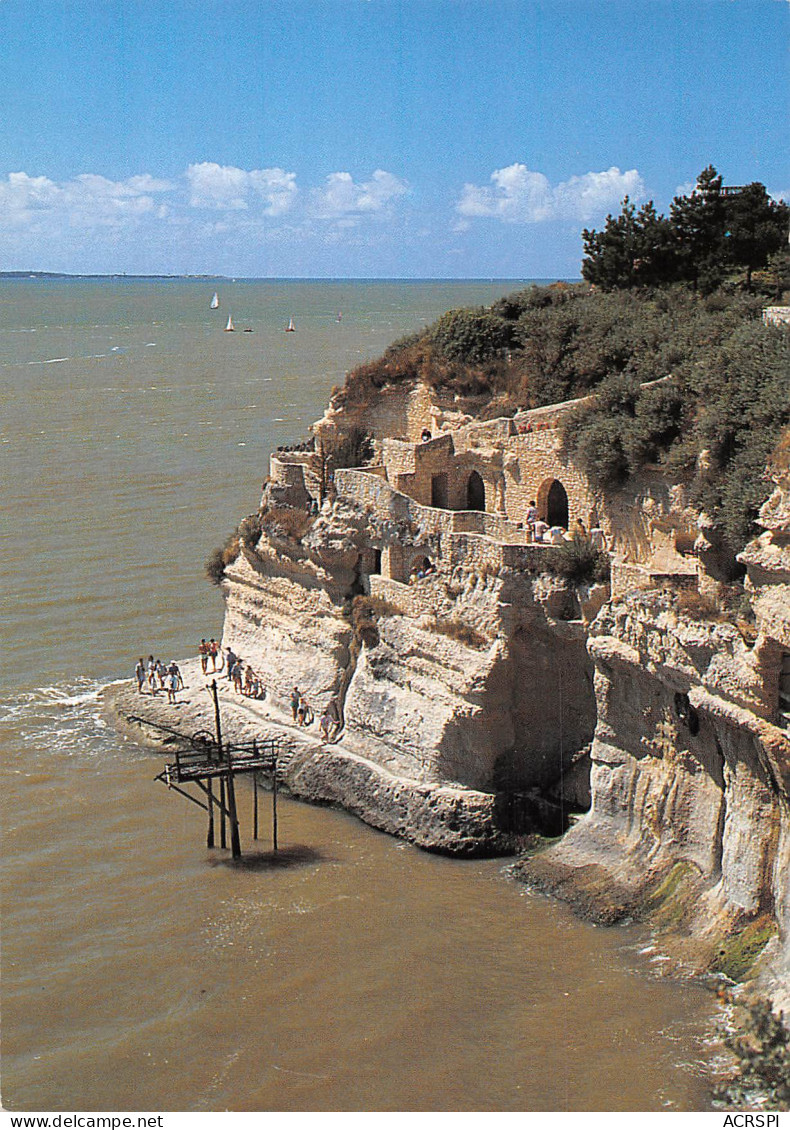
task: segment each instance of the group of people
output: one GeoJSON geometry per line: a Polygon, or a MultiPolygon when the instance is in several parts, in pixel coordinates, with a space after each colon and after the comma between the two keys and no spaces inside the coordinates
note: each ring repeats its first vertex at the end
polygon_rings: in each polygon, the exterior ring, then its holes
{"type": "Polygon", "coordinates": [[[143,693],[143,688],[147,684],[150,693],[155,697],[160,690],[166,690],[169,703],[177,703],[176,694],[178,690],[184,688],[184,681],[177,663],[173,660],[169,665],[165,665],[163,661],[155,659],[153,655],[149,655],[147,662],[140,656],[135,667],[135,676],[138,688],[138,693],[143,693]]]}
{"type": "MultiPolygon", "coordinates": [[[[250,664],[242,660],[229,646],[222,650],[213,638],[208,642],[204,639],[200,640],[199,655],[203,674],[209,674],[208,664],[211,660],[213,672],[225,670],[237,693],[256,699],[265,698],[266,690],[261,677],[250,664]]],[[[146,685],[151,695],[157,696],[160,690],[166,691],[170,703],[177,703],[176,692],[185,686],[182,674],[176,662],[172,660],[169,665],[149,654],[148,659],[139,658],[135,668],[138,693],[142,694],[146,685]]],[[[323,740],[329,742],[335,740],[343,727],[340,708],[337,698],[331,697],[319,721],[319,725],[323,740]]],[[[306,727],[312,725],[315,719],[314,713],[305,696],[298,687],[294,685],[290,700],[293,720],[298,726],[306,727]]]]}
{"type": "Polygon", "coordinates": [[[567,541],[572,541],[580,538],[585,540],[589,539],[595,549],[600,550],[606,550],[605,536],[601,529],[596,527],[588,532],[584,522],[581,518],[575,518],[569,529],[556,525],[551,526],[539,516],[539,512],[535,500],[529,503],[526,516],[526,525],[531,541],[540,544],[560,545],[567,541]]]}
{"type": "MultiPolygon", "coordinates": [[[[320,730],[324,741],[329,742],[334,740],[342,728],[340,708],[336,697],[331,697],[319,721],[320,730]]],[[[310,726],[314,720],[314,714],[305,697],[298,687],[294,686],[291,693],[291,707],[293,721],[300,726],[310,726]]]]}
{"type": "Polygon", "coordinates": [[[412,583],[417,580],[421,580],[436,573],[436,568],[434,564],[426,558],[421,562],[416,562],[411,569],[408,583],[412,583]]]}
{"type": "Polygon", "coordinates": [[[291,693],[291,699],[290,699],[293,721],[300,726],[309,726],[314,721],[314,714],[305,697],[297,686],[293,686],[291,693]]]}
{"type": "Polygon", "coordinates": [[[212,637],[208,642],[202,637],[198,650],[202,671],[205,676],[208,672],[208,663],[211,659],[213,673],[222,670],[223,664],[223,658],[220,647],[216,640],[212,637]],[[219,666],[216,664],[219,658],[219,666]]]}
{"type": "Polygon", "coordinates": [[[226,649],[224,663],[227,673],[227,679],[232,682],[235,692],[256,699],[265,697],[266,691],[262,678],[249,663],[244,661],[232,651],[229,645],[226,649]]]}

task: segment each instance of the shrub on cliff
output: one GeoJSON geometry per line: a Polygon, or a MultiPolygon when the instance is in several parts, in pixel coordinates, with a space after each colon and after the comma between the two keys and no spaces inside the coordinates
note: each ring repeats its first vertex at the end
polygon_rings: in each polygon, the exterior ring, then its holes
{"type": "Polygon", "coordinates": [[[384,598],[359,594],[352,599],[350,613],[351,623],[355,638],[369,647],[375,647],[379,642],[378,622],[381,618],[389,616],[403,615],[403,610],[398,606],[384,598]]]}
{"type": "Polygon", "coordinates": [[[594,582],[604,583],[609,580],[610,566],[608,554],[594,548],[589,537],[577,533],[571,539],[564,542],[547,558],[546,571],[565,578],[575,585],[594,582]]]}
{"type": "Polygon", "coordinates": [[[207,577],[214,585],[220,585],[225,575],[226,567],[238,558],[240,550],[238,533],[234,530],[227,538],[223,546],[215,548],[208,557],[204,566],[207,577]]]}
{"type": "Polygon", "coordinates": [[[785,428],[790,424],[790,397],[788,393],[788,375],[790,371],[790,334],[785,330],[754,323],[739,326],[726,341],[706,355],[688,380],[698,407],[695,431],[698,449],[708,452],[709,470],[695,481],[695,501],[716,518],[732,547],[740,547],[754,532],[754,517],[772,487],[765,474],[765,467],[785,428]]]}
{"type": "Polygon", "coordinates": [[[264,509],[260,515],[260,525],[262,530],[267,530],[298,542],[302,539],[315,522],[315,516],[303,510],[287,506],[271,506],[264,509]]]}
{"type": "Polygon", "coordinates": [[[507,320],[492,312],[482,309],[462,309],[454,310],[442,315],[429,331],[429,340],[439,355],[449,360],[462,361],[470,365],[480,365],[502,355],[510,343],[513,329],[507,320]]]}
{"type": "Polygon", "coordinates": [[[642,389],[634,374],[622,374],[610,378],[601,385],[593,403],[582,406],[569,416],[564,425],[563,436],[568,451],[581,465],[592,482],[603,489],[617,486],[646,464],[654,462],[666,453],[682,432],[685,406],[684,398],[677,384],[669,383],[642,389]]]}
{"type": "Polygon", "coordinates": [[[736,302],[719,311],[696,305],[695,322],[685,328],[688,346],[678,358],[673,381],[641,390],[638,378],[644,375],[634,368],[604,381],[593,399],[568,417],[562,430],[568,453],[577,459],[594,484],[606,490],[618,486],[647,463],[664,462],[673,475],[688,482],[694,502],[713,517],[734,551],[755,533],[754,520],[771,487],[765,475],[766,462],[790,421],[787,374],[790,370],[790,336],[785,329],[766,327],[758,320],[742,318],[749,306],[736,302]]]}
{"type": "Polygon", "coordinates": [[[245,546],[248,550],[254,550],[260,538],[262,531],[262,524],[260,512],[256,512],[242,520],[237,531],[239,539],[245,546]]]}
{"type": "Polygon", "coordinates": [[[467,623],[455,618],[449,620],[434,618],[431,625],[433,630],[467,646],[479,650],[487,647],[489,641],[484,635],[467,623]]]}

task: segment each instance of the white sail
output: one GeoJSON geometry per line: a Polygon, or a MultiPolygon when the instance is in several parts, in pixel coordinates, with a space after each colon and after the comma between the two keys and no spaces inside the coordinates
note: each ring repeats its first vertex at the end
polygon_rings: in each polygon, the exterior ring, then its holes
{"type": "Polygon", "coordinates": [[[233,332],[235,329],[232,318],[229,314],[227,323],[225,328],[225,332],[233,332]]]}
{"type": "Polygon", "coordinates": [[[209,307],[213,310],[218,308],[220,304],[219,301],[219,297],[216,291],[213,296],[209,307]]]}
{"type": "Polygon", "coordinates": [[[289,323],[286,329],[286,332],[295,332],[296,330],[293,317],[289,318],[289,323]]]}

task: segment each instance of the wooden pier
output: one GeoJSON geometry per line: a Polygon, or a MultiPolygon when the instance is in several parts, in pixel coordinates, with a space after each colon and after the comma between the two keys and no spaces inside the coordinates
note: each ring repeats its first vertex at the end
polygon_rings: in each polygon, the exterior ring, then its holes
{"type": "Polygon", "coordinates": [[[277,803],[279,740],[240,742],[223,742],[217,685],[214,680],[208,689],[214,701],[215,733],[199,731],[190,736],[171,727],[134,715],[129,720],[165,733],[174,745],[174,757],[155,778],[208,813],[207,848],[215,848],[215,809],[219,820],[221,849],[227,846],[228,829],[233,860],[242,858],[234,779],[241,774],[253,774],[253,839],[257,840],[259,828],[258,773],[265,773],[272,781],[272,839],[274,852],[278,851],[277,832],[277,803]],[[203,796],[187,791],[187,786],[194,786],[203,796]]]}

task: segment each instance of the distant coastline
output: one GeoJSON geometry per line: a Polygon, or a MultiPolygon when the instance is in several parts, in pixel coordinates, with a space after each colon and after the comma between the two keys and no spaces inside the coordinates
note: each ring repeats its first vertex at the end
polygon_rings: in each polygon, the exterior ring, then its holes
{"type": "Polygon", "coordinates": [[[66,279],[109,279],[116,280],[120,279],[129,280],[172,280],[179,279],[200,281],[205,280],[214,280],[229,281],[229,277],[220,275],[202,274],[195,275],[143,274],[112,273],[108,274],[74,273],[42,271],[0,271],[0,279],[14,280],[51,279],[61,280],[66,279]]]}
{"type": "Polygon", "coordinates": [[[272,276],[268,277],[250,276],[231,276],[212,274],[143,274],[121,273],[78,273],[43,271],[0,271],[0,280],[86,280],[139,281],[215,281],[232,283],[259,282],[290,283],[294,282],[323,283],[379,283],[386,282],[419,284],[424,283],[531,283],[545,285],[556,282],[575,283],[580,281],[580,276],[572,277],[553,276],[529,278],[513,277],[427,277],[423,278],[409,277],[372,277],[272,276]]]}

